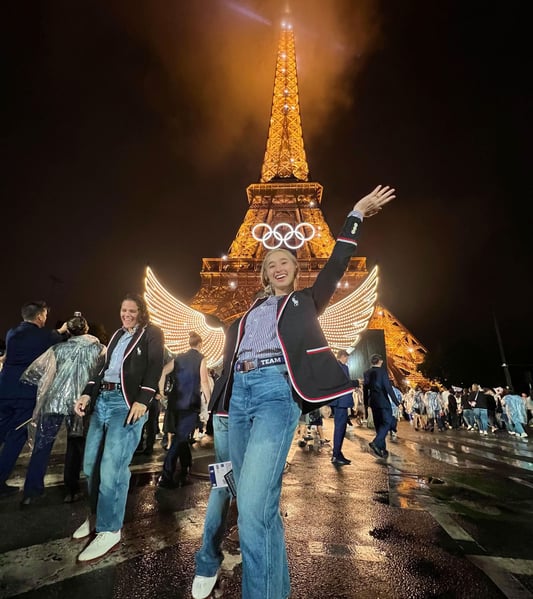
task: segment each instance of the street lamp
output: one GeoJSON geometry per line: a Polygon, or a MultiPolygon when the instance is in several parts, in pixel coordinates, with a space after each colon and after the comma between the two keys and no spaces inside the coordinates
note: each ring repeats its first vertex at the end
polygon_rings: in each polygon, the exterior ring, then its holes
{"type": "Polygon", "coordinates": [[[509,369],[506,361],[500,332],[498,324],[495,313],[493,311],[493,316],[495,329],[502,363],[502,368],[503,368],[507,386],[509,389],[513,389],[513,387],[509,369]]]}

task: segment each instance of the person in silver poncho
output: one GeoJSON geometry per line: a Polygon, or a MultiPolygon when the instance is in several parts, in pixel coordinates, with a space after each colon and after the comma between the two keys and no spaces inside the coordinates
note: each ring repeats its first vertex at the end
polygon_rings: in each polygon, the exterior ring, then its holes
{"type": "Polygon", "coordinates": [[[79,481],[84,449],[86,425],[85,418],[74,414],[74,405],[94,371],[102,366],[105,355],[105,346],[94,336],[88,334],[88,322],[79,312],[66,323],[71,337],[65,342],[53,346],[38,358],[26,369],[21,377],[21,381],[38,386],[36,405],[28,429],[32,452],[26,476],[21,507],[28,506],[44,493],[44,479],[53,445],[64,420],[67,431],[67,444],[64,468],[64,482],[66,490],[65,502],[72,502],[81,498],[79,481]]]}

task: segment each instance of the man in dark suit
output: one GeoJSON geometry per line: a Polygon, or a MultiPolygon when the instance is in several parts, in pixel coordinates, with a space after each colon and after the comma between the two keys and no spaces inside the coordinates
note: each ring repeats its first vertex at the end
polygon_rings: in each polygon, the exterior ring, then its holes
{"type": "MultiPolygon", "coordinates": [[[[347,427],[348,415],[348,409],[354,407],[353,392],[344,395],[334,400],[329,404],[334,410],[334,426],[333,449],[333,455],[331,460],[333,464],[341,466],[351,464],[351,460],[347,459],[342,452],[342,446],[347,427]]],[[[339,350],[337,354],[337,358],[339,365],[347,377],[350,378],[349,370],[347,364],[349,354],[344,350],[339,350]]]]}
{"type": "Polygon", "coordinates": [[[6,350],[3,367],[0,373],[0,443],[3,447],[0,456],[0,497],[5,497],[16,493],[19,489],[6,483],[27,440],[27,428],[24,424],[31,418],[35,405],[37,387],[21,383],[20,378],[25,369],[39,356],[56,343],[63,341],[67,332],[66,322],[57,330],[44,329],[49,309],[44,300],[25,303],[21,310],[23,321],[16,327],[9,330],[6,336],[6,350]]]}
{"type": "Polygon", "coordinates": [[[159,487],[170,489],[186,485],[190,483],[188,476],[192,465],[192,458],[189,439],[194,432],[201,407],[201,393],[210,402],[211,392],[206,357],[201,353],[202,345],[202,337],[194,331],[189,333],[189,341],[190,349],[176,356],[164,366],[159,386],[164,385],[164,377],[174,371],[174,387],[169,396],[168,410],[172,410],[174,417],[174,435],[163,465],[163,472],[158,482],[159,487]],[[173,481],[178,458],[181,466],[178,481],[173,481]]]}
{"type": "Polygon", "coordinates": [[[393,418],[392,414],[391,401],[398,405],[399,403],[392,387],[386,369],[382,368],[383,362],[383,356],[374,353],[371,357],[371,367],[364,374],[364,394],[372,411],[376,433],[374,440],[369,443],[369,447],[377,457],[388,457],[388,452],[386,446],[386,439],[392,423],[393,418]]]}

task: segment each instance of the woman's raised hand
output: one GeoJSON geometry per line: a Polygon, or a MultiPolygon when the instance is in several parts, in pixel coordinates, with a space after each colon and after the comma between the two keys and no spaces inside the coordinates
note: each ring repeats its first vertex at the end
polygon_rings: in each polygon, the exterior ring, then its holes
{"type": "Polygon", "coordinates": [[[363,217],[367,218],[379,212],[385,204],[395,198],[395,189],[388,186],[383,186],[379,185],[371,192],[362,198],[354,205],[353,209],[362,213],[363,217]]]}

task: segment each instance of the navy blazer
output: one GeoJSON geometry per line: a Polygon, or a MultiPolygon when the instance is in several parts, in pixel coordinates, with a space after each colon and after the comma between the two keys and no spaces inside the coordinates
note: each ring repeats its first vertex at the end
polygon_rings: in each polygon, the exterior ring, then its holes
{"type": "Polygon", "coordinates": [[[391,409],[391,401],[398,406],[399,402],[393,389],[385,367],[373,366],[364,373],[364,386],[363,388],[365,400],[368,400],[368,406],[382,409],[387,408],[391,409]]]}
{"type": "Polygon", "coordinates": [[[53,345],[66,339],[58,331],[46,328],[41,328],[32,322],[23,321],[16,327],[9,330],[6,336],[6,355],[4,365],[0,373],[0,400],[7,399],[15,399],[36,400],[37,386],[20,382],[20,378],[26,368],[38,357],[53,345]]]}
{"type": "MultiPolygon", "coordinates": [[[[148,406],[157,391],[163,368],[164,350],[164,335],[160,328],[152,324],[148,324],[143,327],[139,327],[128,344],[124,356],[121,369],[121,382],[124,398],[129,408],[135,401],[148,406]]],[[[91,396],[93,402],[96,398],[100,390],[100,385],[109,364],[112,353],[125,330],[121,328],[115,332],[108,345],[105,364],[97,375],[87,383],[83,393],[91,396]]]]}
{"type": "MultiPolygon", "coordinates": [[[[353,388],[350,380],[341,368],[326,339],[318,321],[318,316],[324,312],[344,273],[351,257],[355,254],[361,221],[360,217],[350,214],[346,220],[336,242],[331,255],[311,287],[295,291],[285,296],[280,296],[277,311],[277,325],[276,330],[292,387],[294,400],[298,403],[304,414],[329,403],[338,397],[352,392],[353,388]]],[[[244,333],[246,320],[251,311],[265,301],[265,297],[256,300],[235,326],[231,326],[226,335],[227,350],[225,354],[228,363],[226,384],[221,391],[223,398],[222,409],[228,412],[233,380],[233,371],[239,345],[244,333]]]]}

